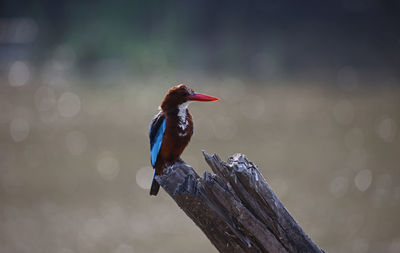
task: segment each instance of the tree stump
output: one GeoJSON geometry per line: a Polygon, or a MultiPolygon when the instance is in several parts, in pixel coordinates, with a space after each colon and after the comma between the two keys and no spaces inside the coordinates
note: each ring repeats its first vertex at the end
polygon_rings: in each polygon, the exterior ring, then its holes
{"type": "Polygon", "coordinates": [[[271,189],[257,167],[242,154],[237,154],[229,158],[227,162],[222,161],[217,154],[210,155],[203,151],[205,159],[215,174],[205,172],[202,178],[188,165],[182,161],[176,163],[165,169],[163,174],[156,178],[159,183],[176,202],[181,209],[196,223],[216,248],[222,253],[243,252],[265,252],[274,253],[278,252],[303,253],[323,252],[304,232],[288,212],[271,189]]]}

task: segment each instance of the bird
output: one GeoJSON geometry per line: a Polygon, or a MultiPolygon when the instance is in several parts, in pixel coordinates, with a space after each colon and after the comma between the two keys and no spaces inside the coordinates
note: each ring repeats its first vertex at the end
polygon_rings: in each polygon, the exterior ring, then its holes
{"type": "Polygon", "coordinates": [[[150,195],[157,196],[160,186],[155,177],[162,174],[165,168],[180,160],[180,156],[189,142],[193,133],[193,122],[192,117],[188,110],[188,106],[191,102],[196,101],[206,102],[211,101],[218,101],[220,98],[194,92],[194,90],[185,84],[180,84],[169,89],[164,98],[159,108],[160,110],[151,121],[149,129],[150,149],[150,158],[154,173],[150,190],[150,195]]]}

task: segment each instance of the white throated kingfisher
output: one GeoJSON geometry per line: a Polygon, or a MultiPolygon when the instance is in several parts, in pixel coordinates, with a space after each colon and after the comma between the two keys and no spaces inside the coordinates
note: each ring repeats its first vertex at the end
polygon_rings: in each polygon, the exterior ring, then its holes
{"type": "Polygon", "coordinates": [[[200,101],[204,102],[209,101],[215,101],[219,100],[218,98],[202,94],[196,93],[191,88],[184,84],[179,85],[171,88],[167,93],[160,106],[161,110],[153,119],[151,122],[149,132],[150,143],[151,161],[152,166],[155,170],[150,191],[150,195],[157,195],[160,186],[154,177],[163,173],[164,168],[181,159],[180,156],[190,140],[193,133],[193,124],[192,117],[187,108],[190,102],[195,101],[200,101]]]}

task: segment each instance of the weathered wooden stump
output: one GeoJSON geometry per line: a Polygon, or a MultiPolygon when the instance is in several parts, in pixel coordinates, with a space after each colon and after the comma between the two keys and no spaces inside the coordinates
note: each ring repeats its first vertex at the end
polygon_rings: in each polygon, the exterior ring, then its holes
{"type": "Polygon", "coordinates": [[[203,151],[205,159],[215,174],[205,172],[203,179],[190,166],[183,162],[178,162],[168,168],[157,179],[160,184],[184,211],[200,228],[219,251],[224,253],[241,252],[268,252],[273,253],[277,252],[306,253],[323,252],[319,247],[315,245],[291,216],[268,185],[266,181],[255,165],[242,154],[236,154],[225,162],[220,159],[218,155],[210,155],[203,151]]]}

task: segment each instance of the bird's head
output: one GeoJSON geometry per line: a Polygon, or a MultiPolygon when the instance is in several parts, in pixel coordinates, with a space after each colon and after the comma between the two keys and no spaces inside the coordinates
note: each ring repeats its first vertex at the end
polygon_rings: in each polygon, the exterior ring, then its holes
{"type": "Polygon", "coordinates": [[[219,100],[219,98],[214,97],[203,94],[196,93],[195,91],[188,86],[184,84],[180,84],[171,88],[167,93],[161,105],[161,109],[165,111],[168,111],[174,109],[183,104],[192,101],[200,101],[204,102],[215,101],[219,100]]]}

